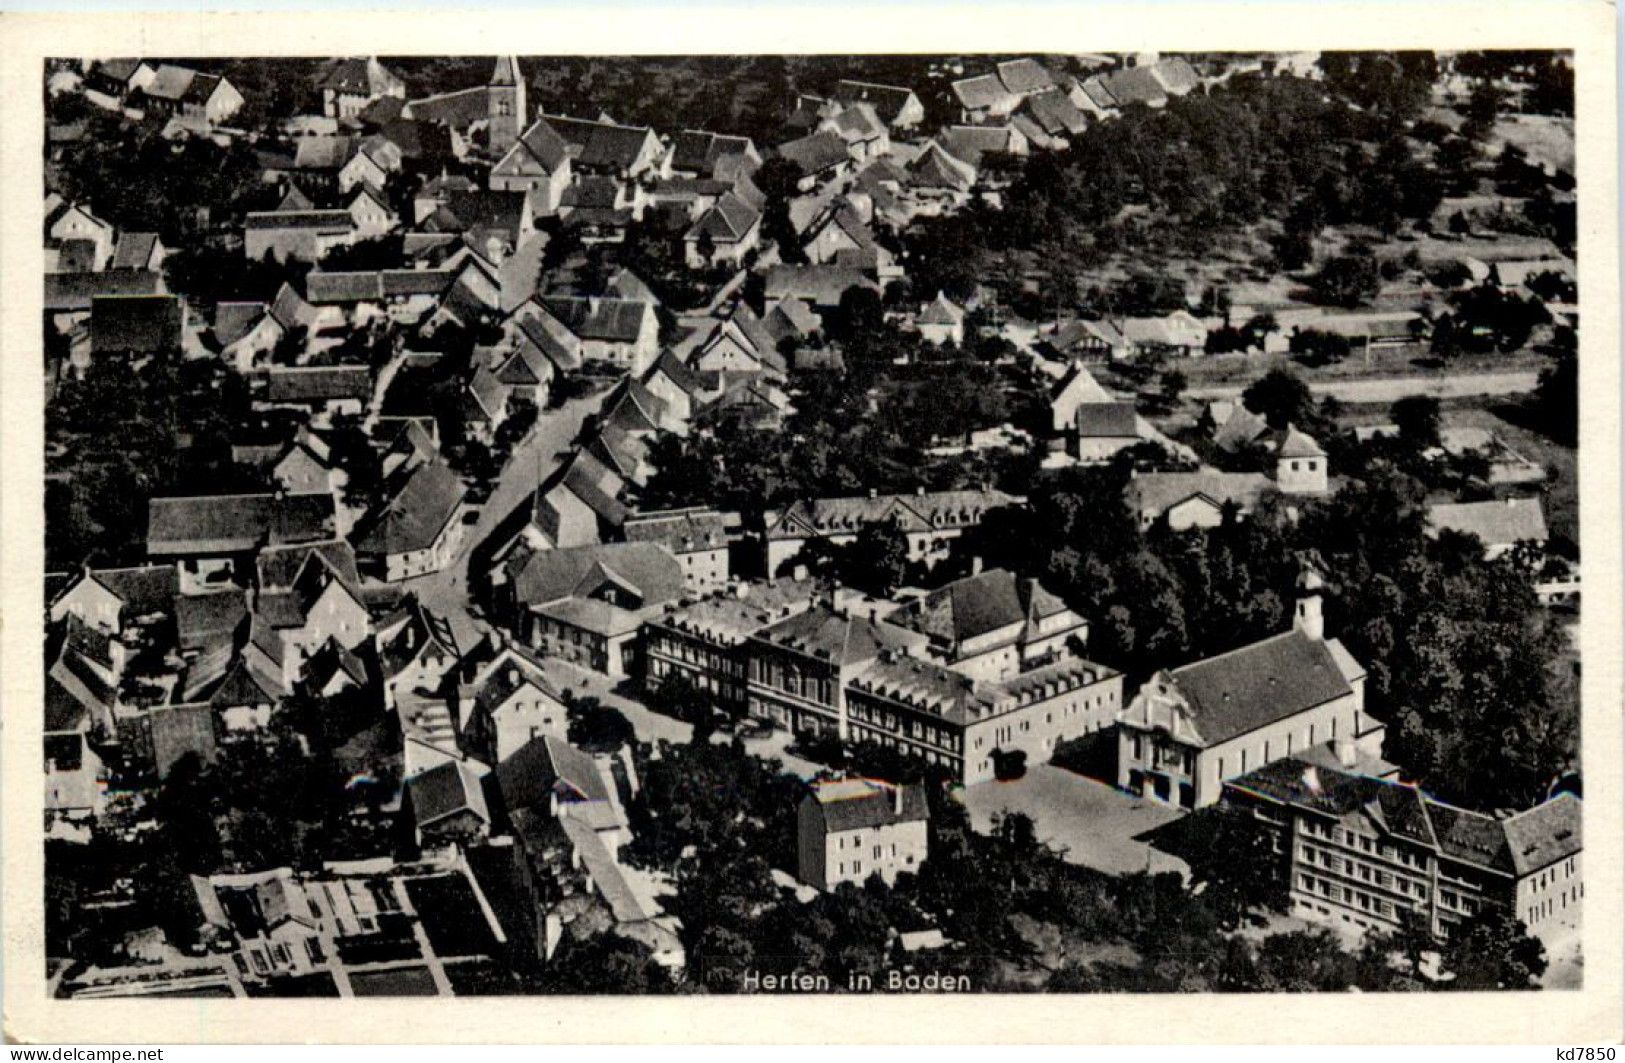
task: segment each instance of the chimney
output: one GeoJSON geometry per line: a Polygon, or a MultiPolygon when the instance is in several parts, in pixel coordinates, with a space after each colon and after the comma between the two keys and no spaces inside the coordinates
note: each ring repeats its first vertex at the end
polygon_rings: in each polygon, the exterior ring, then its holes
{"type": "Polygon", "coordinates": [[[975,576],[980,575],[983,570],[983,558],[979,555],[972,555],[970,562],[970,575],[975,576]]]}
{"type": "Polygon", "coordinates": [[[893,810],[895,815],[901,816],[903,812],[904,802],[904,787],[901,785],[892,786],[893,810]]]}
{"type": "Polygon", "coordinates": [[[793,580],[797,582],[805,582],[809,576],[809,572],[807,566],[803,564],[797,564],[792,570],[791,575],[793,580]]]}
{"type": "Polygon", "coordinates": [[[1356,747],[1354,741],[1346,737],[1333,742],[1333,750],[1340,766],[1351,770],[1356,767],[1358,760],[1356,747]]]}
{"type": "Polygon", "coordinates": [[[869,499],[873,499],[877,498],[877,492],[875,488],[870,487],[867,494],[869,499]]]}
{"type": "Polygon", "coordinates": [[[1318,770],[1314,766],[1310,766],[1305,769],[1302,779],[1305,786],[1311,793],[1318,794],[1322,792],[1322,788],[1318,774],[1318,770]]]}

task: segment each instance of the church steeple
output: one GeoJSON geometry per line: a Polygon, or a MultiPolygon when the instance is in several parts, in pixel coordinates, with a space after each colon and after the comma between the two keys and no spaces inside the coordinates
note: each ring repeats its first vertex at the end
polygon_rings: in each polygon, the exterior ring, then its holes
{"type": "Polygon", "coordinates": [[[488,88],[488,138],[493,155],[500,157],[517,141],[521,131],[526,109],[524,80],[516,57],[498,57],[488,88]]]}

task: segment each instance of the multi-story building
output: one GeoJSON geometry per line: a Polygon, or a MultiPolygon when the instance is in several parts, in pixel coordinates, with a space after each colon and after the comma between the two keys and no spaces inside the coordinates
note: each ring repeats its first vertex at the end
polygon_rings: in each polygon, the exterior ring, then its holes
{"type": "Polygon", "coordinates": [[[901,871],[917,872],[928,852],[928,808],[923,786],[899,786],[861,777],[814,783],[798,808],[798,877],[806,883],[826,892],[845,882],[860,886],[876,873],[890,886],[901,871]]]}
{"type": "Polygon", "coordinates": [[[876,495],[796,501],[784,509],[764,513],[767,571],[772,576],[811,539],[822,538],[839,545],[852,542],[865,525],[895,522],[909,542],[909,561],[933,563],[945,557],[952,541],[979,524],[989,509],[1018,504],[1023,500],[996,490],[971,490],[928,492],[920,491],[913,495],[876,495]]]}
{"type": "Polygon", "coordinates": [[[927,637],[868,614],[859,614],[821,604],[757,632],[745,647],[749,660],[747,683],[748,710],[752,716],[768,719],[793,731],[850,737],[846,700],[847,685],[860,670],[888,651],[923,655],[927,637]]]}
{"type": "Polygon", "coordinates": [[[851,739],[875,742],[948,769],[966,785],[996,778],[999,758],[1020,752],[1030,762],[1048,762],[1060,742],[1110,728],[1122,706],[1123,675],[1103,666],[1073,657],[998,682],[977,680],[937,664],[885,650],[879,657],[857,671],[844,693],[847,728],[851,739]]]}
{"type": "Polygon", "coordinates": [[[747,704],[748,640],[759,631],[811,608],[821,591],[819,585],[808,581],[781,580],[735,584],[730,590],[695,601],[677,604],[660,617],[645,622],[642,632],[647,688],[654,691],[672,675],[680,676],[715,699],[718,706],[729,712],[743,712],[747,704]]]}
{"type": "Polygon", "coordinates": [[[1446,805],[1411,785],[1352,774],[1288,757],[1224,783],[1223,801],[1252,813],[1259,828],[1269,832],[1282,856],[1293,914],[1322,923],[1349,924],[1362,930],[1398,928],[1407,912],[1415,913],[1435,936],[1447,936],[1451,927],[1490,905],[1508,909],[1535,935],[1547,937],[1579,925],[1583,897],[1581,800],[1565,792],[1533,808],[1502,818],[1446,805]]]}
{"type": "Polygon", "coordinates": [[[1006,680],[1025,670],[1060,659],[1072,639],[1081,644],[1087,641],[1087,622],[1032,578],[1018,578],[1008,570],[996,569],[959,579],[905,605],[887,619],[928,636],[930,657],[965,675],[988,681],[1006,680]]]}
{"type": "Polygon", "coordinates": [[[665,546],[681,564],[686,589],[693,594],[705,594],[726,584],[730,576],[729,545],[722,513],[705,507],[691,507],[683,509],[644,512],[629,516],[621,526],[621,534],[627,542],[652,542],[665,546]]]}
{"type": "Polygon", "coordinates": [[[1224,781],[1324,743],[1351,740],[1371,755],[1379,755],[1383,726],[1366,715],[1364,701],[1365,670],[1337,640],[1324,637],[1319,574],[1307,569],[1300,579],[1295,626],[1292,630],[1208,659],[1152,675],[1118,720],[1118,786],[1191,809],[1218,801],[1224,781]]]}

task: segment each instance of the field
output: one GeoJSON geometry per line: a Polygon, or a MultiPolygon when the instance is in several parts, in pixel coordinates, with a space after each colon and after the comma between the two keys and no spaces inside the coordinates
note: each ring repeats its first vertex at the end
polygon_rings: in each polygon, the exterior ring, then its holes
{"type": "Polygon", "coordinates": [[[433,980],[426,967],[406,967],[392,970],[350,973],[348,977],[355,995],[359,997],[416,996],[438,996],[433,980]]]}

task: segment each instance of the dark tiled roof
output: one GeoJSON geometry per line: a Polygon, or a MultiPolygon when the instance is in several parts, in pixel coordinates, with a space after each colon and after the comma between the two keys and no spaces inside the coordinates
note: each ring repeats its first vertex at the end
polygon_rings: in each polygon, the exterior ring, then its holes
{"type": "Polygon", "coordinates": [[[270,369],[265,373],[266,385],[264,396],[267,401],[283,403],[320,403],[349,399],[354,399],[366,403],[373,397],[371,371],[365,366],[332,366],[328,367],[303,367],[270,369]]]}
{"type": "Polygon", "coordinates": [[[878,116],[889,125],[895,122],[914,95],[913,91],[905,87],[886,85],[854,80],[841,80],[831,96],[844,104],[868,103],[873,106],[878,116]]]}
{"type": "Polygon", "coordinates": [[[179,352],[181,344],[182,313],[180,301],[171,295],[98,296],[91,300],[91,324],[92,350],[98,353],[126,352],[148,354],[166,351],[179,352]]]}
{"type": "Polygon", "coordinates": [[[838,133],[828,130],[782,144],[776,149],[779,156],[797,165],[804,174],[813,175],[851,161],[845,142],[838,133]]]}
{"type": "Polygon", "coordinates": [[[682,567],[668,550],[654,542],[631,542],[599,544],[537,552],[527,561],[515,580],[515,595],[520,602],[538,605],[591,594],[608,583],[630,589],[647,606],[677,599],[685,591],[682,567]]]}
{"type": "Polygon", "coordinates": [[[1351,693],[1351,689],[1328,646],[1296,629],[1232,651],[1173,670],[1169,676],[1190,705],[1192,722],[1204,741],[1211,746],[1351,693]]]}
{"type": "Polygon", "coordinates": [[[266,543],[295,543],[331,538],[334,525],[334,500],[330,494],[315,493],[280,496],[269,494],[167,497],[149,499],[147,544],[150,554],[220,553],[246,552],[266,543]]]}
{"type": "Polygon", "coordinates": [[[665,514],[659,513],[631,516],[622,524],[622,533],[628,542],[653,542],[663,544],[675,555],[699,551],[721,549],[727,547],[727,537],[722,515],[715,511],[705,510],[665,514]]]}
{"type": "Polygon", "coordinates": [[[901,787],[901,808],[897,807],[898,786],[873,780],[853,778],[835,781],[811,784],[809,794],[804,800],[815,802],[827,832],[842,832],[928,819],[928,808],[924,788],[921,784],[901,787]]]}
{"type": "Polygon", "coordinates": [[[1006,89],[1013,94],[1029,94],[1052,88],[1055,84],[1051,73],[1031,57],[1005,61],[997,64],[998,77],[1006,89]]]}
{"type": "Polygon", "coordinates": [[[924,643],[924,637],[899,626],[867,617],[854,617],[819,605],[759,632],[757,638],[776,646],[781,646],[802,654],[829,660],[841,665],[858,663],[875,659],[886,649],[906,650],[924,643]]]}
{"type": "Polygon", "coordinates": [[[569,147],[575,164],[584,169],[630,170],[654,132],[646,127],[631,127],[557,116],[545,116],[545,120],[569,147]]]}
{"type": "Polygon", "coordinates": [[[616,299],[594,299],[575,297],[547,297],[539,301],[542,307],[575,335],[583,339],[613,342],[635,342],[639,336],[645,320],[651,309],[650,305],[640,301],[616,299]]]}
{"type": "Polygon", "coordinates": [[[312,229],[325,232],[349,232],[356,226],[352,215],[346,210],[329,210],[250,212],[245,217],[244,222],[246,230],[285,230],[312,229]]]}
{"type": "Polygon", "coordinates": [[[153,565],[129,568],[93,570],[89,576],[120,598],[127,615],[138,616],[171,612],[179,592],[179,574],[174,565],[153,565]]]}
{"type": "Polygon", "coordinates": [[[49,311],[75,311],[89,309],[95,297],[138,297],[159,295],[164,291],[163,276],[160,272],[143,270],[121,270],[101,272],[49,273],[45,275],[44,310],[49,311]]]}
{"type": "Polygon", "coordinates": [[[1133,402],[1108,402],[1104,403],[1084,403],[1079,405],[1076,412],[1076,427],[1080,438],[1129,438],[1138,436],[1137,415],[1133,402]]]}
{"type": "Polygon", "coordinates": [[[509,814],[547,806],[555,795],[568,802],[591,801],[609,802],[609,792],[591,757],[573,746],[552,736],[544,735],[531,740],[496,767],[498,787],[509,814]]]}
{"type": "Polygon", "coordinates": [[[425,549],[435,541],[461,505],[465,492],[462,481],[448,466],[430,461],[414,469],[400,488],[384,506],[368,518],[365,529],[355,540],[356,551],[360,554],[385,555],[406,553],[425,549]]]}
{"type": "Polygon", "coordinates": [[[188,753],[196,754],[205,765],[213,759],[217,746],[216,718],[210,704],[154,705],[148,713],[156,773],[160,779],[165,778],[175,763],[188,753]]]}
{"type": "Polygon", "coordinates": [[[466,810],[487,823],[490,818],[479,777],[467,763],[462,761],[446,761],[408,779],[406,785],[412,804],[415,821],[420,828],[429,826],[437,821],[466,810]]]}

